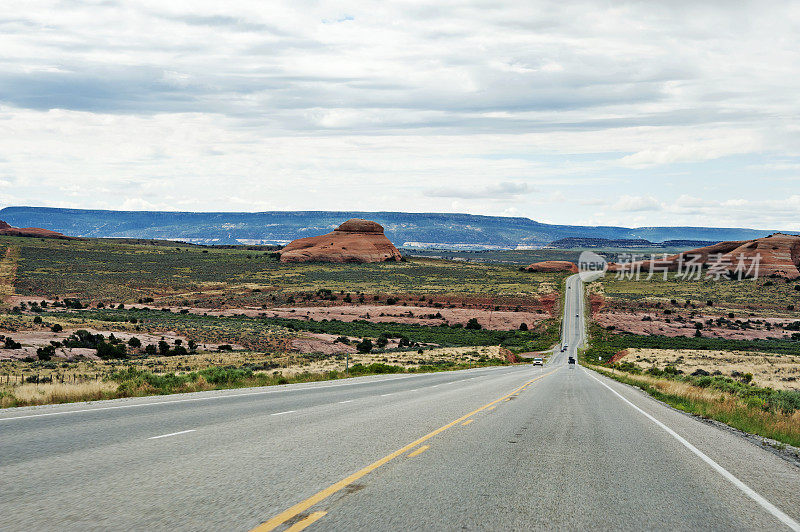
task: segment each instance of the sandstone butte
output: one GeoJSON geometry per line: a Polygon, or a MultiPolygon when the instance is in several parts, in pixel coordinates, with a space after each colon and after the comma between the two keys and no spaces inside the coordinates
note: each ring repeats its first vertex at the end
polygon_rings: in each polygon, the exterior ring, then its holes
{"type": "Polygon", "coordinates": [[[349,262],[360,263],[391,261],[401,261],[401,254],[385,235],[383,227],[376,222],[360,219],[352,219],[343,223],[333,232],[323,235],[298,239],[291,242],[279,252],[281,262],[324,262],[345,263],[349,262]]]}
{"type": "Polygon", "coordinates": [[[578,268],[576,264],[568,261],[544,261],[531,264],[523,269],[529,272],[559,272],[561,271],[574,273],[578,273],[578,268]]]}
{"type": "Polygon", "coordinates": [[[13,227],[4,221],[0,220],[0,235],[7,236],[33,237],[46,238],[51,238],[70,239],[72,238],[57,232],[40,228],[17,228],[13,227]]]}
{"type": "Polygon", "coordinates": [[[699,263],[706,267],[714,265],[736,276],[738,267],[746,274],[758,256],[758,277],[767,276],[794,279],[800,278],[800,236],[777,233],[769,236],[753,240],[739,241],[728,241],[688,251],[661,259],[641,261],[627,265],[611,263],[607,271],[615,272],[625,268],[630,272],[632,268],[641,267],[640,272],[649,272],[651,267],[658,273],[664,270],[677,271],[681,265],[685,270],[690,262],[699,263]]]}

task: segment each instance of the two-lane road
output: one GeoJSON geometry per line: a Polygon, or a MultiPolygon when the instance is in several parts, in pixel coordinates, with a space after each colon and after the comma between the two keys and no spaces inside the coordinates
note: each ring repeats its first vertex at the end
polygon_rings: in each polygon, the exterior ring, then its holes
{"type": "Polygon", "coordinates": [[[677,412],[633,389],[566,363],[566,354],[575,355],[584,335],[582,286],[576,275],[568,280],[563,333],[568,352],[556,351],[546,367],[516,366],[423,375],[393,375],[289,386],[1,411],[0,421],[0,530],[168,529],[313,529],[343,530],[551,528],[654,529],[784,529],[795,527],[800,516],[800,469],[736,435],[677,412]]]}

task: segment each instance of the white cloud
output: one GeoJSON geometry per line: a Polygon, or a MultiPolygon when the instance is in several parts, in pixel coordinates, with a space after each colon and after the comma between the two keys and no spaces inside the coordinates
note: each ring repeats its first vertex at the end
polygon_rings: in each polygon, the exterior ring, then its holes
{"type": "Polygon", "coordinates": [[[479,188],[438,188],[426,190],[424,195],[435,198],[437,197],[450,198],[473,199],[511,199],[534,192],[536,190],[525,183],[502,182],[497,184],[479,188]]]}
{"type": "Polygon", "coordinates": [[[613,210],[629,212],[652,211],[657,211],[662,209],[662,206],[659,201],[652,197],[648,197],[624,195],[612,206],[613,210]]]}
{"type": "Polygon", "coordinates": [[[747,154],[759,151],[762,147],[762,140],[751,134],[743,133],[737,136],[729,134],[724,138],[717,138],[709,140],[699,140],[678,145],[660,146],[645,149],[619,159],[622,165],[640,168],[657,165],[663,165],[675,163],[686,163],[704,161],[737,154],[747,154]]]}

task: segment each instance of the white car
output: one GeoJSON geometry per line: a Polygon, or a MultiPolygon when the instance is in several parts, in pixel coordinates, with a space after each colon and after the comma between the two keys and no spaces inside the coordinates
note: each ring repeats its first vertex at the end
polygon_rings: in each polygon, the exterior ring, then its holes
{"type": "Polygon", "coordinates": [[[542,366],[543,364],[543,360],[541,357],[537,357],[533,359],[533,365],[536,366],[542,366]]]}

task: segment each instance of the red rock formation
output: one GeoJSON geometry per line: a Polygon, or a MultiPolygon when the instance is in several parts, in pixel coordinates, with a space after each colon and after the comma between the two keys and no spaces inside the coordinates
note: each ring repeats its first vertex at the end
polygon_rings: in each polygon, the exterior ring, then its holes
{"type": "Polygon", "coordinates": [[[664,270],[672,271],[685,270],[690,263],[701,264],[705,267],[713,267],[722,272],[727,272],[734,276],[738,276],[739,271],[756,273],[754,264],[758,263],[758,276],[772,276],[793,279],[800,278],[800,236],[777,233],[767,237],[746,241],[728,241],[688,251],[661,259],[638,261],[632,264],[609,264],[608,272],[628,271],[640,271],[644,273],[654,270],[660,272],[664,270]]]}
{"type": "Polygon", "coordinates": [[[40,228],[16,228],[3,221],[0,220],[0,235],[9,236],[34,237],[49,238],[71,239],[72,238],[57,232],[40,228]]]}
{"type": "Polygon", "coordinates": [[[375,222],[361,219],[352,219],[345,222],[332,232],[324,235],[299,239],[293,241],[280,251],[281,262],[312,262],[312,261],[341,263],[350,262],[364,263],[368,262],[397,261],[401,260],[401,255],[392,243],[385,237],[383,227],[375,222]]]}
{"type": "Polygon", "coordinates": [[[578,273],[578,268],[576,264],[568,261],[545,261],[534,263],[524,268],[529,272],[558,272],[562,271],[574,273],[578,273]]]}

